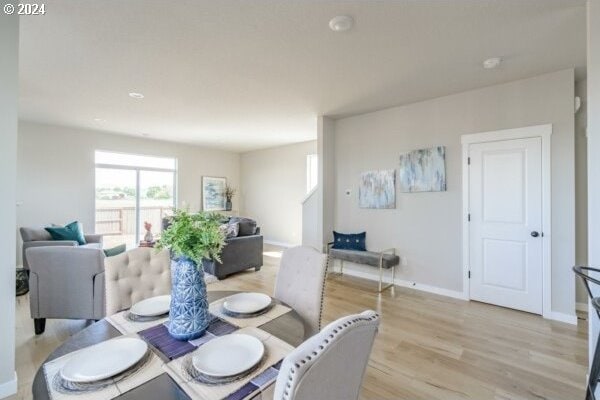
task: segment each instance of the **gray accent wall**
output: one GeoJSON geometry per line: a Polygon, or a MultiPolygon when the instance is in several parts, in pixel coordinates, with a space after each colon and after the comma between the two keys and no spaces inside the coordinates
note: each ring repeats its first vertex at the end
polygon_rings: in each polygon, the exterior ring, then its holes
{"type": "MultiPolygon", "coordinates": [[[[575,261],[575,193],[574,70],[568,69],[531,78],[341,119],[335,120],[335,183],[333,187],[335,198],[334,227],[341,232],[367,232],[367,248],[374,250],[395,247],[406,265],[398,267],[398,278],[408,284],[415,283],[448,294],[459,294],[463,292],[462,231],[462,206],[461,135],[496,130],[552,123],[553,127],[552,150],[552,311],[573,316],[575,309],[575,283],[571,268],[575,261]],[[397,208],[389,210],[371,210],[358,208],[358,185],[360,173],[369,170],[398,168],[399,153],[439,145],[446,146],[447,191],[427,193],[397,193],[397,208]]],[[[376,274],[375,270],[353,266],[361,274],[376,274]]]]}

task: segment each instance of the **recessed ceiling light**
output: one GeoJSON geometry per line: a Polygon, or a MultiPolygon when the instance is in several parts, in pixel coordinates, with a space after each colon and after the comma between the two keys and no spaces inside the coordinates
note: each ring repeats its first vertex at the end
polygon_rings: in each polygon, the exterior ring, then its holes
{"type": "Polygon", "coordinates": [[[493,69],[499,66],[502,60],[498,57],[492,57],[494,58],[485,59],[487,60],[483,61],[483,67],[486,69],[493,69]]]}
{"type": "Polygon", "coordinates": [[[131,98],[138,99],[143,99],[144,97],[144,95],[140,93],[134,92],[130,92],[129,95],[131,98]]]}
{"type": "Polygon", "coordinates": [[[97,122],[104,122],[104,119],[100,118],[94,118],[94,121],[97,122]]]}
{"type": "Polygon", "coordinates": [[[329,26],[332,31],[337,32],[342,32],[350,30],[352,28],[354,21],[350,16],[341,15],[333,18],[329,21],[329,26]]]}

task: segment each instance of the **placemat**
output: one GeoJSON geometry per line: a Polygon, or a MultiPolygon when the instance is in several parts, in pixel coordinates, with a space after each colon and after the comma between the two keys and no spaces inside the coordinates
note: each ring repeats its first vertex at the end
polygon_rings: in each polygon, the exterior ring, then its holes
{"type": "Polygon", "coordinates": [[[209,306],[210,313],[240,328],[253,327],[258,327],[290,311],[290,308],[281,304],[277,303],[264,314],[255,317],[247,318],[237,318],[227,315],[223,310],[223,303],[228,299],[226,297],[213,302],[209,306]]]}
{"type": "MultiPolygon", "coordinates": [[[[46,363],[43,368],[49,395],[52,400],[63,400],[68,399],[83,398],[91,400],[110,400],[147,382],[164,373],[163,368],[164,364],[157,355],[150,350],[145,361],[139,367],[139,369],[130,372],[121,380],[107,380],[106,386],[94,391],[76,392],[70,392],[62,389],[56,383],[59,377],[57,376],[64,365],[73,357],[85,349],[83,349],[70,353],[46,363]]],[[[116,340],[127,337],[139,337],[135,333],[110,340],[116,340]]]]}
{"type": "Polygon", "coordinates": [[[235,400],[258,399],[262,397],[266,399],[272,399],[274,394],[272,390],[274,386],[273,384],[278,376],[282,362],[282,359],[274,365],[268,368],[257,376],[253,378],[249,382],[233,393],[226,397],[226,400],[235,400]],[[272,392],[269,396],[265,396],[268,392],[272,392]],[[259,392],[262,396],[258,396],[259,392]]]}
{"type": "Polygon", "coordinates": [[[237,381],[218,386],[202,384],[192,379],[184,367],[186,357],[192,357],[194,353],[189,354],[185,357],[181,357],[164,365],[163,368],[171,377],[192,399],[213,400],[231,400],[251,398],[271,385],[277,375],[276,370],[272,370],[287,354],[293,350],[292,346],[272,335],[260,329],[252,327],[247,327],[235,332],[241,334],[249,334],[261,340],[265,346],[266,354],[265,358],[255,372],[237,381]]]}
{"type": "Polygon", "coordinates": [[[181,341],[173,338],[169,333],[166,324],[162,324],[152,327],[138,333],[146,342],[150,344],[170,360],[180,357],[193,351],[198,347],[207,342],[217,337],[231,333],[237,330],[237,327],[215,316],[213,316],[205,334],[199,338],[191,341],[181,341]]]}
{"type": "Polygon", "coordinates": [[[125,310],[105,318],[106,320],[124,335],[132,333],[136,333],[157,325],[160,325],[164,323],[168,320],[168,315],[162,318],[154,320],[148,321],[133,321],[126,317],[130,310],[125,310]]]}

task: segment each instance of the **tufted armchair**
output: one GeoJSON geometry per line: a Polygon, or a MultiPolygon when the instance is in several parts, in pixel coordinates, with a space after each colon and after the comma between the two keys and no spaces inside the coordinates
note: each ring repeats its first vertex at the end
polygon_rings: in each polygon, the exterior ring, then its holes
{"type": "Polygon", "coordinates": [[[274,293],[274,297],[287,304],[299,313],[304,321],[306,335],[313,335],[320,331],[321,314],[327,263],[327,256],[309,246],[300,246],[287,249],[283,253],[279,270],[277,276],[274,293]]]}
{"type": "Polygon", "coordinates": [[[379,317],[375,312],[370,310],[362,313],[341,318],[331,323],[318,334],[310,338],[294,350],[284,359],[277,378],[274,393],[274,400],[311,400],[315,399],[346,400],[358,399],[362,382],[379,324],[379,317]]]}
{"type": "Polygon", "coordinates": [[[108,316],[129,308],[137,302],[147,298],[162,295],[167,295],[171,293],[170,257],[168,250],[158,251],[152,248],[137,248],[115,256],[105,259],[106,305],[106,315],[108,316]]]}

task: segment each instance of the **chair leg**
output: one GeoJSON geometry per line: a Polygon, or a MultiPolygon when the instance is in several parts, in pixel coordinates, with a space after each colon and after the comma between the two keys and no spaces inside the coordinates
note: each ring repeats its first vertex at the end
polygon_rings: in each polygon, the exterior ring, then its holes
{"type": "Polygon", "coordinates": [[[597,386],[598,380],[600,377],[600,344],[598,344],[595,349],[591,367],[590,370],[587,391],[586,396],[586,400],[594,400],[596,399],[595,395],[595,391],[597,386]]]}
{"type": "Polygon", "coordinates": [[[383,283],[383,264],[382,260],[380,260],[379,267],[379,276],[378,289],[377,293],[381,293],[389,288],[393,287],[395,283],[395,267],[393,266],[391,267],[392,271],[391,273],[392,275],[392,282],[384,286],[383,283]]]}
{"type": "Polygon", "coordinates": [[[46,320],[45,318],[35,318],[34,321],[34,326],[35,334],[38,335],[42,334],[45,330],[46,320]]]}
{"type": "Polygon", "coordinates": [[[383,265],[382,260],[380,257],[379,268],[379,275],[378,292],[380,293],[382,292],[382,288],[383,272],[383,265]]]}

